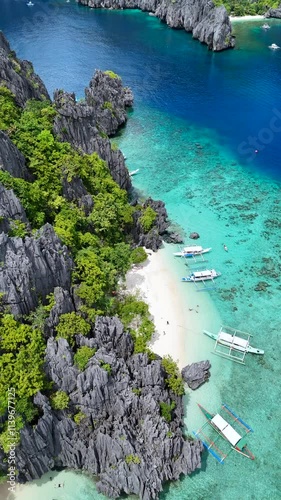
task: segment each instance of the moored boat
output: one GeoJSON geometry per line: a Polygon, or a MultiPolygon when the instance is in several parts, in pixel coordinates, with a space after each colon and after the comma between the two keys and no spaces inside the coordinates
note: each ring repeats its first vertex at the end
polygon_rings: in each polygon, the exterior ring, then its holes
{"type": "Polygon", "coordinates": [[[266,23],[262,25],[262,28],[266,30],[270,29],[270,26],[266,23]]]}
{"type": "Polygon", "coordinates": [[[192,257],[200,255],[202,255],[211,251],[211,247],[207,248],[204,249],[202,246],[195,245],[191,245],[191,246],[184,247],[180,252],[176,252],[172,255],[179,257],[192,257]]]}
{"type": "Polygon", "coordinates": [[[129,176],[132,176],[138,173],[139,171],[139,169],[136,169],[136,170],[129,172],[129,176]]]}
{"type": "Polygon", "coordinates": [[[212,280],[217,277],[221,276],[221,273],[216,271],[215,269],[209,269],[211,270],[205,269],[207,270],[195,271],[191,273],[191,274],[186,277],[182,277],[182,281],[187,282],[192,282],[194,283],[199,282],[203,282],[207,280],[212,280]]]}
{"type": "Polygon", "coordinates": [[[215,334],[206,330],[202,330],[204,334],[215,340],[214,353],[219,355],[233,360],[240,363],[244,364],[244,360],[246,353],[250,353],[259,355],[263,355],[264,351],[260,349],[254,347],[250,345],[250,340],[251,334],[226,326],[222,326],[217,334],[215,334]],[[217,349],[222,345],[222,351],[217,349]]]}
{"type": "Polygon", "coordinates": [[[233,450],[254,461],[254,456],[247,447],[246,443],[247,435],[254,430],[247,424],[232,410],[226,404],[222,404],[221,410],[225,412],[222,417],[219,413],[214,414],[209,412],[199,404],[198,405],[200,409],[208,421],[196,432],[193,434],[200,439],[206,448],[220,463],[224,463],[225,458],[229,455],[229,453],[233,450]],[[225,451],[220,450],[218,441],[218,436],[230,444],[229,450],[225,451]],[[215,437],[210,434],[210,437],[206,435],[206,430],[203,431],[207,425],[212,430],[216,432],[215,437]],[[233,426],[226,419],[233,419],[233,426]],[[236,426],[239,432],[233,427],[236,426]],[[216,445],[214,444],[216,440],[216,445]]]}

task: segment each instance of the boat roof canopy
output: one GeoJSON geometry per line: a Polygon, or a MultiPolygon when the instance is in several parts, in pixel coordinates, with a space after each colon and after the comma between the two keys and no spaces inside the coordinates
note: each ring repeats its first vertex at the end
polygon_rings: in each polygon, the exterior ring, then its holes
{"type": "Polygon", "coordinates": [[[202,251],[204,247],[200,246],[192,245],[194,246],[190,246],[184,247],[184,252],[188,253],[189,252],[191,253],[196,251],[199,252],[197,251],[202,251]]]}
{"type": "Polygon", "coordinates": [[[212,275],[212,271],[210,270],[205,270],[203,271],[195,271],[192,273],[194,277],[205,277],[210,276],[212,275]]]}
{"type": "Polygon", "coordinates": [[[218,338],[218,342],[221,340],[225,341],[232,344],[240,346],[245,348],[248,347],[249,343],[249,341],[240,337],[235,336],[237,335],[232,336],[232,335],[222,331],[219,334],[218,338]]]}
{"type": "Polygon", "coordinates": [[[239,442],[242,437],[229,423],[218,414],[216,414],[212,419],[211,421],[220,431],[230,443],[234,446],[239,442]]]}

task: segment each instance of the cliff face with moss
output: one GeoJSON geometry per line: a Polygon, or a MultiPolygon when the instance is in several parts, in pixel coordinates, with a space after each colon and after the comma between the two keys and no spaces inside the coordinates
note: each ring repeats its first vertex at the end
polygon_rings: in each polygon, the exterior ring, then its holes
{"type": "Polygon", "coordinates": [[[201,443],[183,437],[183,382],[175,363],[169,358],[162,360],[151,352],[147,346],[154,330],[147,305],[137,298],[126,294],[120,284],[130,266],[146,259],[142,244],[156,251],[168,229],[167,214],[163,203],[149,199],[144,203],[130,201],[131,184],[122,153],[112,146],[109,138],[126,120],[126,108],[132,104],[132,92],[122,85],[121,79],[112,72],[96,72],[85,93],[85,102],[76,102],[75,95],[58,90],[51,102],[42,80],[33,73],[31,64],[19,60],[0,32],[0,350],[0,472],[7,473],[7,455],[9,448],[7,388],[14,387],[16,396],[15,417],[18,480],[22,482],[37,478],[54,467],[68,467],[84,470],[98,478],[97,489],[111,498],[117,498],[123,493],[133,493],[146,500],[157,498],[164,481],[175,479],[200,467],[201,443]]]}
{"type": "Polygon", "coordinates": [[[193,38],[197,39],[201,42],[206,44],[210,50],[219,51],[234,47],[235,43],[235,39],[232,35],[232,31],[231,24],[226,9],[222,5],[217,8],[212,1],[204,0],[104,0],[79,0],[80,4],[93,8],[134,9],[138,9],[151,12],[162,21],[172,28],[181,29],[192,33],[193,38]]]}

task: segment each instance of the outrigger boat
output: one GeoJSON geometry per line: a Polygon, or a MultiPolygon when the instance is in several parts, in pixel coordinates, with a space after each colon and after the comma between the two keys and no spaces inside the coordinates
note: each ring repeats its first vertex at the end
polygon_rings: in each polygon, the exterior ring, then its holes
{"type": "Polygon", "coordinates": [[[211,251],[211,247],[209,248],[205,248],[205,250],[202,246],[192,245],[190,246],[184,247],[180,252],[176,252],[172,255],[179,257],[183,257],[185,258],[192,257],[200,255],[202,255],[211,251]]]}
{"type": "Polygon", "coordinates": [[[199,404],[198,405],[207,420],[205,423],[197,432],[193,432],[194,435],[200,439],[205,447],[219,462],[223,464],[225,459],[233,450],[252,460],[256,457],[249,451],[246,445],[247,435],[254,430],[247,424],[232,410],[225,404],[222,404],[221,409],[224,412],[222,417],[219,413],[213,414],[210,413],[199,404]],[[224,448],[227,442],[227,447],[225,450],[221,450],[217,445],[220,438],[222,438],[222,445],[219,446],[224,448]],[[205,429],[208,426],[211,431],[210,436],[206,436],[205,429]],[[231,425],[224,417],[232,420],[233,425],[231,425]],[[232,426],[235,424],[239,432],[232,426]]]}
{"type": "Polygon", "coordinates": [[[231,359],[245,365],[244,360],[247,353],[262,355],[265,354],[263,350],[256,348],[250,345],[250,340],[251,334],[226,326],[222,326],[217,334],[212,333],[206,330],[203,331],[204,334],[215,340],[214,353],[223,357],[231,359]],[[222,349],[218,350],[219,346],[222,349]]]}
{"type": "Polygon", "coordinates": [[[212,280],[212,282],[214,278],[218,277],[222,274],[214,269],[207,270],[206,268],[206,270],[196,271],[192,272],[189,276],[185,277],[182,278],[182,281],[187,282],[192,282],[194,283],[199,282],[203,282],[207,280],[212,280]]]}

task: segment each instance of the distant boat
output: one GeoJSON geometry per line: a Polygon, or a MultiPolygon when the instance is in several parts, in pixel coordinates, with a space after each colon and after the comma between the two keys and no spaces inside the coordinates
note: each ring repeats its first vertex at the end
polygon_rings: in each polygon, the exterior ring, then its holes
{"type": "Polygon", "coordinates": [[[226,326],[222,326],[217,334],[215,334],[206,330],[202,330],[204,334],[215,340],[214,353],[221,356],[230,359],[245,365],[244,361],[245,355],[248,353],[263,355],[264,351],[260,349],[250,346],[250,340],[251,334],[226,326]],[[223,347],[219,350],[218,349],[219,347],[223,347]]]}
{"type": "Polygon", "coordinates": [[[276,49],[280,49],[280,47],[274,43],[270,45],[269,48],[275,50],[276,49]]]}
{"type": "Polygon", "coordinates": [[[30,0],[27,4],[27,6],[32,7],[30,6],[34,6],[34,2],[33,4],[30,0]]]}
{"type": "Polygon", "coordinates": [[[204,282],[207,280],[212,280],[217,277],[221,276],[221,273],[216,271],[215,269],[209,269],[211,270],[206,270],[196,271],[192,272],[189,276],[182,278],[182,281],[187,282],[194,282],[192,283],[200,282],[204,282]]]}
{"type": "Polygon", "coordinates": [[[129,172],[129,175],[130,177],[138,173],[139,171],[139,169],[136,169],[136,170],[129,172]]]}
{"type": "Polygon", "coordinates": [[[270,29],[270,26],[266,23],[262,25],[262,28],[266,30],[270,29]]]}
{"type": "Polygon", "coordinates": [[[210,251],[211,251],[211,247],[207,248],[204,249],[202,246],[192,245],[191,246],[185,247],[179,252],[175,252],[173,255],[177,257],[192,257],[204,254],[210,251]]]}

